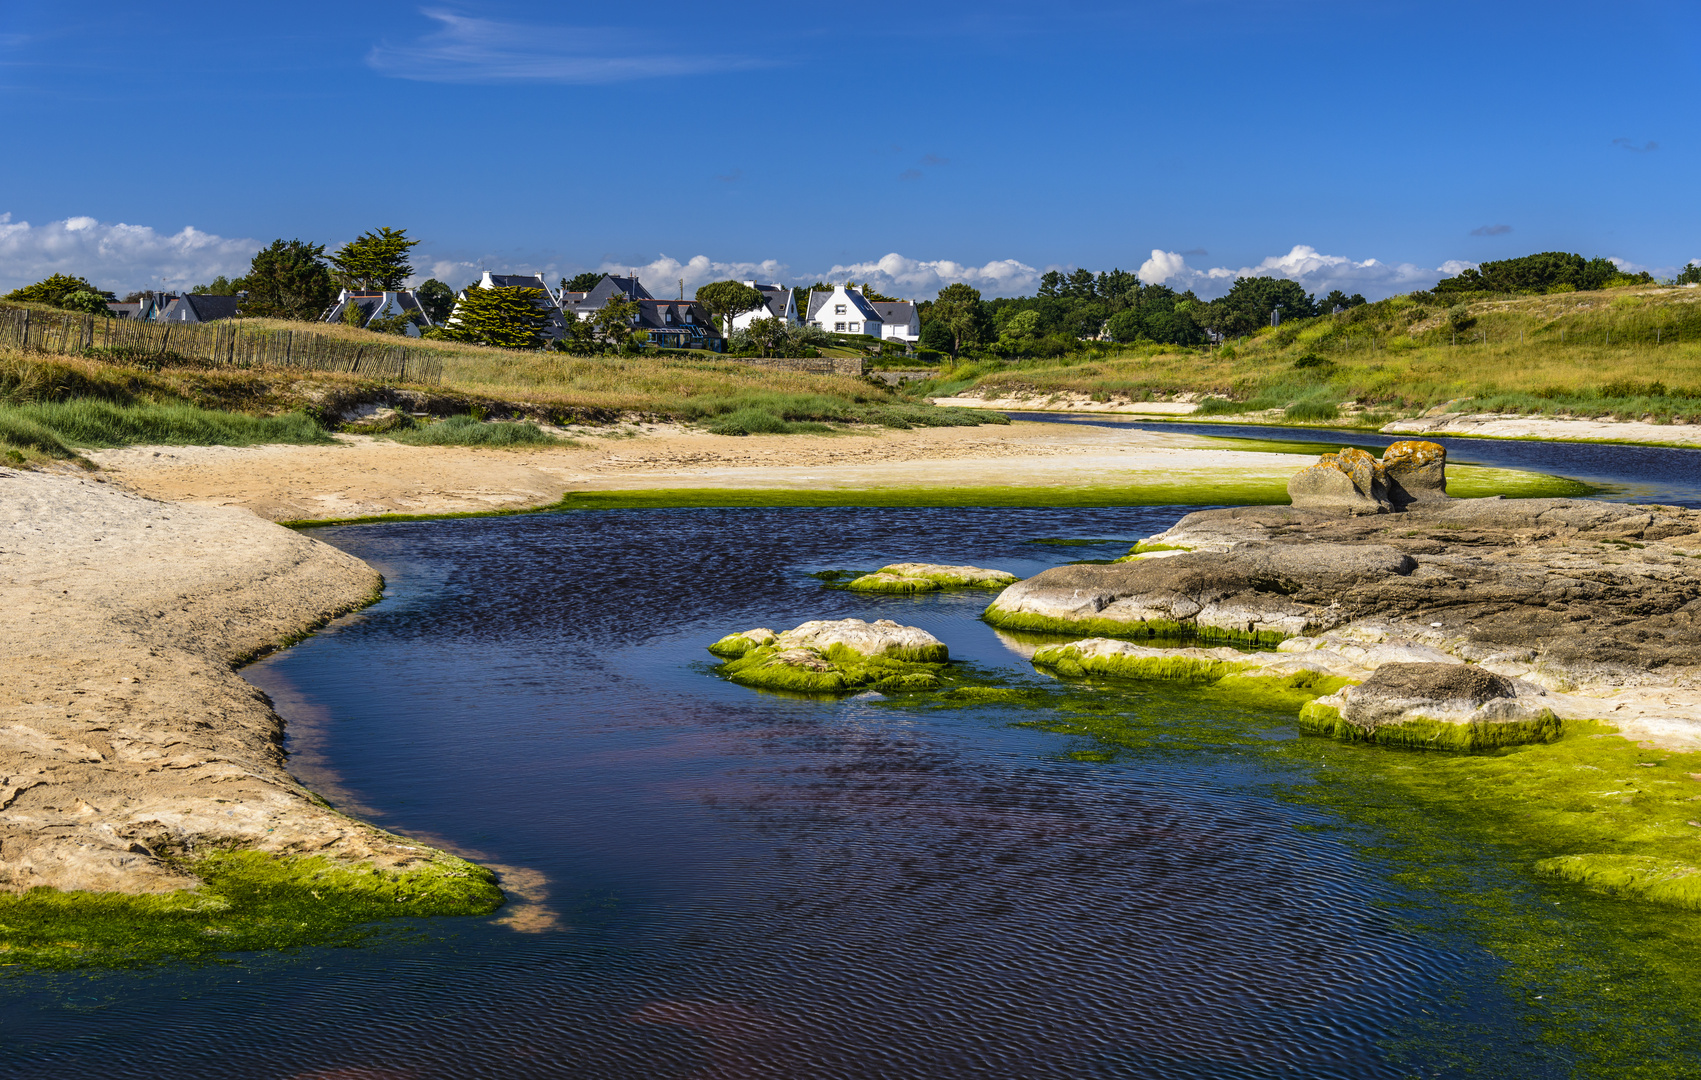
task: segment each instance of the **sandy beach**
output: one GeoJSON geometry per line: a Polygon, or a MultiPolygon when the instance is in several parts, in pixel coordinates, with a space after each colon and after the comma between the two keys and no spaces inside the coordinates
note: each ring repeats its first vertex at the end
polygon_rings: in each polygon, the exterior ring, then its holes
{"type": "Polygon", "coordinates": [[[1311,460],[1297,455],[1205,449],[1199,437],[1070,424],[1016,423],[1006,426],[901,430],[871,429],[844,434],[723,437],[668,425],[628,425],[615,436],[580,437],[578,446],[521,450],[409,446],[366,436],[340,436],[336,446],[136,447],[90,453],[111,484],[164,501],[243,508],[271,521],[320,520],[374,515],[483,511],[549,505],[568,492],[670,488],[801,489],[881,487],[1064,486],[1159,478],[1168,481],[1232,477],[1284,480],[1311,460]]]}

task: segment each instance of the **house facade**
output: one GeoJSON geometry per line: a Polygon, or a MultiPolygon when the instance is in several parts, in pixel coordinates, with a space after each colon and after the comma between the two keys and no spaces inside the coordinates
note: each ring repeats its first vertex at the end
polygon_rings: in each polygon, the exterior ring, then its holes
{"type": "Polygon", "coordinates": [[[777,284],[761,285],[753,280],[743,283],[763,294],[765,302],[763,306],[735,316],[731,319],[731,330],[746,330],[756,319],[777,318],[794,325],[800,322],[794,294],[791,289],[777,284]]]}
{"type": "Polygon", "coordinates": [[[562,292],[560,302],[561,308],[582,319],[598,311],[611,299],[617,297],[627,301],[650,301],[655,299],[641,284],[636,276],[624,277],[605,274],[599,283],[588,292],[562,292]]]}
{"type": "Polygon", "coordinates": [[[404,315],[413,316],[403,329],[406,336],[421,337],[421,326],[428,328],[434,325],[411,290],[384,291],[355,291],[344,288],[322,318],[321,322],[338,323],[348,321],[348,309],[351,304],[360,310],[359,327],[366,328],[376,319],[404,315]]]}
{"type": "Polygon", "coordinates": [[[718,352],[723,350],[724,340],[717,331],[707,310],[695,301],[639,299],[635,326],[647,333],[647,343],[651,346],[680,349],[704,349],[718,352]]]}
{"type": "Polygon", "coordinates": [[[878,338],[883,336],[884,321],[871,302],[867,301],[859,290],[841,284],[829,290],[811,290],[807,319],[809,326],[835,333],[860,334],[878,338]]]}
{"type": "Polygon", "coordinates": [[[873,301],[869,303],[880,316],[882,321],[881,339],[912,343],[918,342],[920,337],[920,323],[915,303],[907,301],[873,301]]]}

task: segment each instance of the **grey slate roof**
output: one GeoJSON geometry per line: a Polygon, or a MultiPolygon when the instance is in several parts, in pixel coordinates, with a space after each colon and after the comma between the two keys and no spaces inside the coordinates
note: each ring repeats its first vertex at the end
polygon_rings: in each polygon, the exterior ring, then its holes
{"type": "Polygon", "coordinates": [[[505,275],[492,273],[490,277],[492,282],[496,287],[505,288],[509,287],[532,288],[541,288],[548,292],[547,287],[541,275],[505,275]]]}
{"type": "Polygon", "coordinates": [[[870,301],[871,306],[879,313],[880,320],[887,324],[908,326],[915,312],[914,303],[904,301],[888,302],[884,301],[870,301]]]}
{"type": "MultiPolygon", "coordinates": [[[[847,290],[847,295],[855,312],[855,317],[860,317],[861,321],[885,321],[872,305],[855,290],[847,290]]],[[[806,321],[816,321],[819,313],[833,294],[832,290],[812,290],[809,301],[809,313],[806,321]]],[[[845,318],[853,317],[849,312],[845,318]]],[[[838,316],[827,316],[828,320],[838,316]]]]}
{"type": "Polygon", "coordinates": [[[160,315],[161,321],[206,322],[234,318],[237,313],[237,307],[242,298],[237,296],[224,296],[193,294],[185,294],[170,302],[160,315]]]}

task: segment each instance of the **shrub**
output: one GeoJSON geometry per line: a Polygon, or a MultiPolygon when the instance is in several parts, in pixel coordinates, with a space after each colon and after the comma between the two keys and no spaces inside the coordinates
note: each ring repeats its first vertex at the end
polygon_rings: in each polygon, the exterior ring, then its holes
{"type": "Polygon", "coordinates": [[[1333,403],[1312,400],[1295,402],[1284,408],[1284,415],[1287,419],[1302,422],[1318,422],[1336,420],[1339,415],[1337,406],[1333,403]]]}
{"type": "Polygon", "coordinates": [[[397,425],[385,433],[385,437],[410,445],[506,447],[561,444],[566,441],[544,431],[534,423],[487,422],[470,415],[461,415],[423,426],[410,426],[397,425]]]}

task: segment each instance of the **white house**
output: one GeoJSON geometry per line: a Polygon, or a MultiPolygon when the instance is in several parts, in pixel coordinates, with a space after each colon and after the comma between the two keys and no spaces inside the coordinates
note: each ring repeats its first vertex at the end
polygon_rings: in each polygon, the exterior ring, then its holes
{"type": "Polygon", "coordinates": [[[884,322],[879,313],[859,290],[839,284],[830,290],[812,290],[809,300],[808,321],[810,326],[836,333],[863,334],[877,338],[882,336],[884,322]]]}
{"type": "Polygon", "coordinates": [[[919,341],[920,333],[919,317],[914,303],[907,301],[871,301],[871,305],[881,317],[883,329],[880,336],[884,339],[912,343],[919,341]]]}
{"type": "Polygon", "coordinates": [[[429,327],[433,325],[412,291],[354,291],[344,288],[320,321],[330,323],[343,323],[348,305],[353,304],[361,311],[359,326],[368,327],[374,319],[409,314],[414,317],[403,328],[404,335],[417,338],[421,336],[420,326],[429,327]]]}
{"type": "Polygon", "coordinates": [[[778,318],[789,324],[800,323],[793,291],[780,285],[759,285],[752,280],[743,282],[746,286],[756,289],[764,295],[765,305],[735,316],[731,319],[731,329],[736,330],[746,329],[753,321],[763,318],[778,318]]]}

